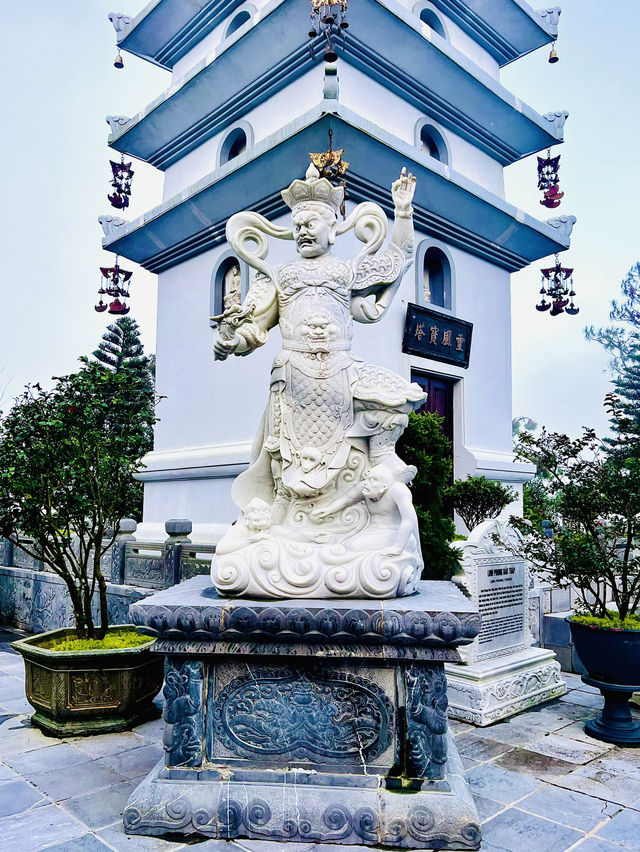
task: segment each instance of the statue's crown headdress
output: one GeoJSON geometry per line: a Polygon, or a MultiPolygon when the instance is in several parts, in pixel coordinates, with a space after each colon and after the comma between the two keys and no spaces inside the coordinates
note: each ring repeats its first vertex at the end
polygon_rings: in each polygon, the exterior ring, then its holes
{"type": "Polygon", "coordinates": [[[306,172],[305,180],[295,179],[288,188],[281,193],[284,201],[292,211],[300,205],[314,203],[327,205],[336,215],[343,201],[344,190],[342,186],[335,187],[325,178],[321,178],[317,168],[312,162],[306,172]]]}

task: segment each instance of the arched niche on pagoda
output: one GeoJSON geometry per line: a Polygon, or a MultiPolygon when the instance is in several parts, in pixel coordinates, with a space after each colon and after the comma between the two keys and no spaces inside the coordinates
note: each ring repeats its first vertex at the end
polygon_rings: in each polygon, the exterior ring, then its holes
{"type": "Polygon", "coordinates": [[[449,149],[442,131],[432,122],[426,118],[420,118],[416,124],[415,129],[415,145],[429,156],[447,165],[450,165],[450,160],[449,149]]]}
{"type": "Polygon", "coordinates": [[[444,22],[441,16],[432,4],[422,0],[413,6],[413,13],[424,23],[438,35],[444,39],[449,40],[447,30],[444,22]]]}
{"type": "Polygon", "coordinates": [[[233,303],[239,304],[248,291],[249,281],[249,270],[247,264],[237,258],[233,251],[229,249],[218,258],[211,274],[210,289],[210,316],[219,315],[233,303]],[[234,267],[239,270],[240,288],[237,290],[238,278],[234,271],[234,267]],[[225,306],[225,297],[228,301],[225,306]]]}
{"type": "Polygon", "coordinates": [[[454,269],[453,260],[448,249],[425,238],[418,245],[416,251],[416,300],[418,304],[453,312],[455,291],[454,284],[454,269]]]}
{"type": "Polygon", "coordinates": [[[243,153],[247,148],[253,145],[254,135],[253,129],[249,122],[243,120],[236,123],[228,129],[223,137],[219,147],[217,162],[219,167],[243,153]]]}
{"type": "Polygon", "coordinates": [[[232,35],[242,26],[249,21],[253,19],[256,12],[256,7],[250,3],[245,3],[235,9],[224,32],[223,41],[232,35]]]}

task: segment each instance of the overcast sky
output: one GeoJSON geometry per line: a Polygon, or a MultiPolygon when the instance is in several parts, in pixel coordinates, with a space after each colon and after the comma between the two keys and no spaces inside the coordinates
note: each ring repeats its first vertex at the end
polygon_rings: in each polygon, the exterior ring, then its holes
{"type": "MultiPolygon", "coordinates": [[[[32,0],[28,3],[8,3],[4,9],[0,53],[4,91],[4,130],[0,141],[3,168],[1,216],[3,309],[0,337],[0,386],[8,382],[4,404],[29,380],[46,384],[50,376],[75,370],[78,356],[95,349],[109,316],[94,312],[99,268],[114,257],[101,251],[98,214],[113,212],[106,198],[109,179],[106,114],[134,115],[169,85],[169,73],[124,53],[125,70],[113,69],[115,34],[106,14],[113,9],[112,0],[32,0]]],[[[638,54],[639,0],[563,0],[557,65],[547,64],[548,47],[503,68],[502,83],[539,112],[569,109],[560,173],[565,197],[558,213],[577,215],[571,250],[562,256],[565,265],[574,266],[580,315],[552,317],[536,312],[540,263],[512,276],[514,415],[528,415],[551,428],[574,433],[583,423],[605,428],[602,399],[608,388],[607,359],[599,345],[584,340],[583,326],[607,324],[609,302],[619,294],[619,281],[640,257],[637,207],[640,196],[640,168],[638,164],[640,77],[638,54]]],[[[506,169],[507,200],[542,220],[556,214],[539,206],[535,155],[506,169]]],[[[140,323],[147,352],[155,349],[156,277],[134,266],[131,313],[140,323]]],[[[162,173],[136,161],[132,202],[124,217],[133,219],[161,201],[162,173]]],[[[129,5],[115,10],[135,15],[143,5],[142,0],[129,0],[129,5]]]]}

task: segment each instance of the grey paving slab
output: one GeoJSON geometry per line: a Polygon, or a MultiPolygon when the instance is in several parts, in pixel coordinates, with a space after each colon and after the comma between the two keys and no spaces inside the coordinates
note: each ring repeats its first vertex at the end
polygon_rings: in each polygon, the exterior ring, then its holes
{"type": "MultiPolygon", "coordinates": [[[[195,850],[202,850],[202,844],[185,847],[184,843],[178,840],[168,840],[158,837],[151,837],[125,834],[122,821],[118,820],[112,824],[96,831],[96,835],[113,849],[119,852],[173,852],[187,848],[195,850]]],[[[226,852],[238,852],[237,848],[229,844],[226,852]]]]}
{"type": "Polygon", "coordinates": [[[25,696],[21,696],[2,701],[2,707],[10,713],[16,715],[21,714],[30,715],[34,712],[34,708],[32,706],[27,700],[25,696]]]}
{"type": "Polygon", "coordinates": [[[123,810],[130,795],[136,785],[127,781],[123,781],[100,790],[100,795],[92,794],[67,799],[62,803],[63,807],[90,828],[102,828],[112,824],[115,818],[121,817],[123,810]]]}
{"type": "Polygon", "coordinates": [[[0,762],[0,782],[5,781],[11,780],[15,780],[18,776],[16,772],[4,762],[0,762]]]}
{"type": "Polygon", "coordinates": [[[484,822],[493,816],[499,811],[504,809],[504,804],[496,802],[479,795],[475,795],[473,796],[477,809],[480,822],[484,822]]]}
{"type": "Polygon", "coordinates": [[[575,764],[539,753],[533,750],[536,746],[536,742],[528,748],[514,748],[502,754],[492,761],[493,765],[544,781],[551,781],[570,772],[575,768],[575,764]]]}
{"type": "Polygon", "coordinates": [[[147,774],[164,755],[164,751],[161,745],[147,744],[140,747],[106,756],[100,759],[100,763],[104,764],[125,778],[132,779],[147,774]]]}
{"type": "Polygon", "coordinates": [[[70,741],[73,746],[81,751],[87,756],[93,758],[101,758],[107,755],[116,754],[133,748],[148,745],[148,741],[132,732],[123,732],[116,734],[102,734],[89,737],[78,738],[70,741]]]}
{"type": "Polygon", "coordinates": [[[2,682],[2,703],[5,704],[9,700],[15,698],[25,698],[25,687],[24,678],[11,675],[7,675],[6,679],[2,682]]]}
{"type": "Polygon", "coordinates": [[[636,781],[620,773],[610,771],[598,765],[600,761],[595,762],[579,767],[572,772],[555,780],[554,784],[558,786],[584,793],[604,800],[627,806],[640,797],[640,781],[636,781]]]}
{"type": "Polygon", "coordinates": [[[629,809],[625,809],[617,815],[606,825],[597,830],[596,834],[600,837],[622,845],[626,849],[632,850],[632,852],[640,852],[640,812],[629,809]]]}
{"type": "Polygon", "coordinates": [[[521,776],[515,773],[490,764],[483,764],[465,773],[470,785],[471,790],[474,795],[481,795],[494,801],[509,804],[521,798],[534,791],[540,785],[539,781],[521,776]]]}
{"type": "Polygon", "coordinates": [[[86,756],[70,745],[63,743],[52,744],[31,751],[18,753],[7,757],[5,761],[10,767],[24,775],[29,775],[65,767],[87,760],[86,756]]]}
{"type": "Polygon", "coordinates": [[[39,802],[45,801],[43,795],[26,782],[20,779],[17,780],[0,782],[0,817],[6,817],[13,814],[24,812],[39,802]]]}
{"type": "Polygon", "coordinates": [[[516,808],[509,808],[483,824],[483,836],[488,844],[513,852],[564,852],[577,842],[583,835],[579,831],[524,812],[516,808]]]}
{"type": "Polygon", "coordinates": [[[562,736],[577,740],[602,747],[608,750],[615,749],[614,745],[596,739],[590,736],[585,730],[585,725],[584,721],[574,721],[567,726],[562,728],[559,732],[562,736]]]}
{"type": "Polygon", "coordinates": [[[464,758],[469,758],[478,762],[485,762],[509,750],[511,745],[488,739],[483,739],[472,734],[462,734],[456,741],[460,755],[464,758]]]}
{"type": "Polygon", "coordinates": [[[59,844],[57,843],[53,846],[42,847],[42,851],[51,852],[112,852],[111,847],[108,846],[93,834],[85,834],[80,837],[65,841],[59,844]]]}
{"type": "Polygon", "coordinates": [[[161,743],[164,724],[162,718],[158,718],[133,728],[133,732],[153,742],[161,743]]]}
{"type": "Polygon", "coordinates": [[[549,786],[534,792],[518,803],[518,808],[523,810],[585,832],[590,832],[597,826],[620,811],[621,806],[615,803],[605,801],[570,790],[549,786]]]}
{"type": "Polygon", "coordinates": [[[540,738],[545,733],[535,726],[529,726],[525,720],[521,719],[519,722],[513,721],[503,722],[481,729],[476,729],[472,735],[480,739],[492,739],[499,742],[514,746],[524,746],[540,738]]]}
{"type": "Polygon", "coordinates": [[[640,781],[640,750],[636,749],[632,749],[624,750],[616,748],[597,761],[596,765],[602,770],[619,774],[636,781],[640,781]]]}
{"type": "MultiPolygon", "coordinates": [[[[618,845],[591,835],[577,845],[572,852],[624,852],[624,848],[618,845]]],[[[482,852],[484,852],[484,845],[482,848],[482,852]]]]}
{"type": "Polygon", "coordinates": [[[13,716],[0,725],[0,741],[2,745],[2,757],[6,758],[12,755],[55,744],[60,743],[60,739],[47,737],[38,730],[29,726],[28,717],[13,716]]]}
{"type": "Polygon", "coordinates": [[[562,696],[559,700],[566,703],[570,703],[594,709],[601,709],[604,705],[604,699],[600,693],[596,694],[584,692],[580,690],[570,690],[566,695],[562,696]]]}
{"type": "Polygon", "coordinates": [[[597,743],[591,744],[565,737],[560,734],[550,734],[535,742],[535,750],[542,754],[575,764],[584,764],[596,759],[609,750],[608,746],[597,743]]]}
{"type": "Polygon", "coordinates": [[[41,849],[47,844],[62,843],[87,833],[86,827],[71,815],[56,805],[51,804],[17,815],[10,816],[0,820],[0,835],[2,852],[36,852],[41,849]]]}
{"type": "Polygon", "coordinates": [[[121,776],[113,770],[96,761],[87,761],[75,764],[72,769],[66,767],[50,771],[31,774],[26,776],[37,788],[58,802],[77,796],[104,788],[123,780],[121,776]]]}

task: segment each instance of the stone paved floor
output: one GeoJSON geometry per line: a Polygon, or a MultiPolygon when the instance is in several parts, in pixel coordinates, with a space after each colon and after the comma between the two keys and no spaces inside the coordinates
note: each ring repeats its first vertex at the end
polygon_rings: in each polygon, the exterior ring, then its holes
{"type": "MultiPolygon", "coordinates": [[[[567,676],[571,690],[565,697],[482,730],[453,721],[453,727],[483,825],[482,852],[625,852],[640,852],[640,750],[616,748],[592,739],[583,732],[583,723],[601,707],[601,696],[577,677],[567,676]]],[[[336,852],[340,848],[354,852],[364,852],[364,847],[246,841],[185,841],[125,836],[120,815],[131,791],[161,757],[161,720],[147,723],[128,733],[62,740],[47,737],[29,726],[30,707],[24,698],[23,663],[7,644],[16,636],[0,630],[0,851],[10,852],[101,852],[108,850],[155,852],[193,848],[201,852],[336,852]]]]}

